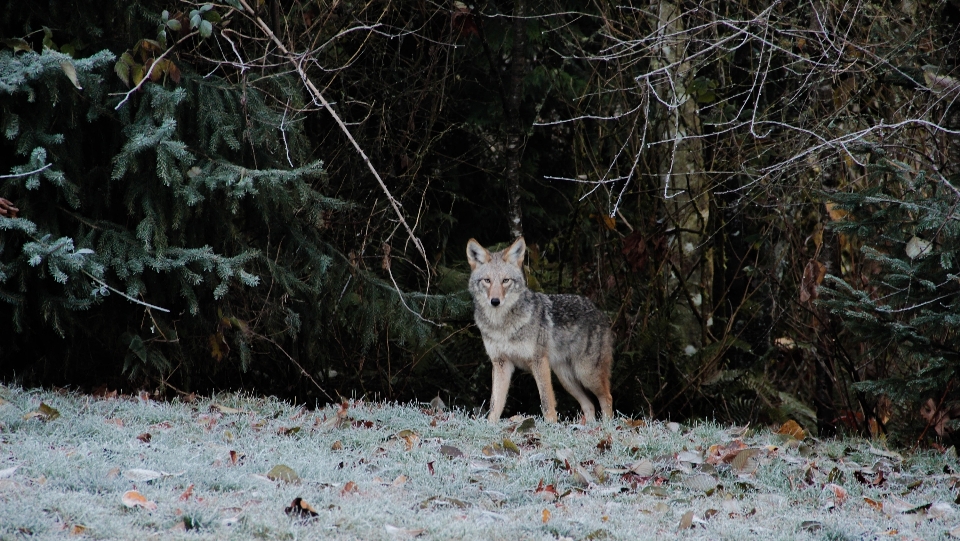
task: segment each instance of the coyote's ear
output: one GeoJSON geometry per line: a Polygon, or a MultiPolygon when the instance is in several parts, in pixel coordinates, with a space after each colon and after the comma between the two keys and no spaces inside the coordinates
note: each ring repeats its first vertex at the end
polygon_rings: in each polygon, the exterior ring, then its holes
{"type": "Polygon", "coordinates": [[[478,266],[489,262],[491,259],[490,253],[475,240],[471,238],[468,242],[466,250],[468,262],[474,271],[478,266]]]}
{"type": "Polygon", "coordinates": [[[502,259],[505,262],[516,265],[522,269],[523,265],[523,260],[525,255],[526,247],[524,239],[521,237],[516,240],[510,247],[503,251],[502,259]]]}

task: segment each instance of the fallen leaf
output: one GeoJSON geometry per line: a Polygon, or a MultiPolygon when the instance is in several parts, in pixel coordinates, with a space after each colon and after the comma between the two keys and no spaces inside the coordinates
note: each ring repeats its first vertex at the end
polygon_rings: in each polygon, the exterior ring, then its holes
{"type": "Polygon", "coordinates": [[[29,419],[38,418],[44,421],[52,421],[56,419],[60,416],[60,412],[54,408],[42,402],[36,410],[29,412],[23,416],[24,421],[29,419]]]}
{"type": "Polygon", "coordinates": [[[461,450],[456,447],[447,445],[441,445],[440,449],[440,453],[451,458],[464,456],[464,454],[461,450]]]}
{"type": "Polygon", "coordinates": [[[833,483],[828,483],[824,488],[829,490],[833,492],[835,500],[838,505],[842,505],[846,500],[848,496],[848,492],[842,487],[833,483]]]}
{"type": "Polygon", "coordinates": [[[331,446],[331,450],[336,451],[341,450],[343,449],[343,445],[341,440],[336,440],[331,446]]]}
{"type": "Polygon", "coordinates": [[[137,507],[144,508],[148,510],[153,510],[157,509],[157,505],[155,502],[148,500],[140,493],[134,490],[130,490],[123,493],[121,501],[127,508],[133,508],[137,507]]]}
{"type": "Polygon", "coordinates": [[[612,447],[613,440],[611,434],[607,434],[596,446],[599,452],[603,453],[609,451],[612,447]]]}
{"type": "Polygon", "coordinates": [[[700,453],[693,451],[680,451],[676,456],[678,462],[684,462],[692,464],[702,464],[704,461],[702,456],[700,453]]]}
{"type": "Polygon", "coordinates": [[[406,450],[412,450],[414,446],[416,446],[419,441],[419,435],[415,432],[411,430],[405,429],[397,433],[396,436],[404,441],[406,445],[406,450]]]}
{"type": "Polygon", "coordinates": [[[803,440],[805,437],[805,432],[795,420],[789,420],[780,427],[777,433],[779,434],[792,436],[798,440],[803,440]]]}
{"type": "Polygon", "coordinates": [[[359,489],[356,483],[352,481],[348,481],[341,490],[341,496],[344,496],[348,494],[358,493],[359,489]]]}
{"type": "Polygon", "coordinates": [[[686,511],[683,515],[678,526],[677,530],[683,530],[692,528],[693,524],[694,512],[692,511],[686,511]]]}
{"type": "Polygon", "coordinates": [[[731,467],[736,474],[741,475],[751,475],[755,473],[759,467],[759,463],[756,458],[757,454],[759,454],[759,449],[753,448],[749,448],[743,450],[738,453],[731,463],[731,467]]]}
{"type": "Polygon", "coordinates": [[[502,448],[506,451],[513,454],[518,455],[522,454],[518,446],[508,438],[504,438],[502,442],[502,448]]]}
{"type": "Polygon", "coordinates": [[[430,405],[432,409],[436,412],[445,411],[447,406],[438,394],[435,398],[430,401],[430,405]]]}
{"type": "Polygon", "coordinates": [[[210,404],[210,410],[216,410],[224,414],[234,414],[247,413],[246,411],[241,409],[228,407],[217,403],[210,404]]]}
{"type": "Polygon", "coordinates": [[[192,496],[194,487],[194,484],[190,484],[187,488],[179,497],[179,501],[186,501],[192,496]]]}
{"type": "Polygon", "coordinates": [[[697,491],[705,492],[709,492],[716,488],[718,484],[717,479],[710,475],[702,473],[691,475],[689,475],[683,478],[682,483],[686,488],[697,491]]]}
{"type": "Polygon", "coordinates": [[[515,430],[515,433],[521,434],[535,430],[536,423],[534,418],[530,417],[520,423],[515,430]]]}
{"type": "Polygon", "coordinates": [[[741,451],[747,447],[745,443],[740,439],[736,439],[726,444],[716,444],[709,447],[707,453],[706,463],[714,465],[717,465],[731,462],[737,455],[741,451]]]}
{"type": "Polygon", "coordinates": [[[140,441],[144,443],[148,443],[151,441],[152,437],[151,433],[146,432],[141,434],[136,438],[140,441]]]}
{"type": "Polygon", "coordinates": [[[654,465],[649,459],[641,459],[641,460],[631,465],[628,470],[642,477],[652,477],[656,471],[654,465]]]}
{"type": "Polygon", "coordinates": [[[319,514],[314,507],[300,497],[296,497],[284,510],[287,515],[302,519],[310,519],[319,516],[319,514]]]}
{"type": "Polygon", "coordinates": [[[428,462],[427,463],[428,470],[431,476],[435,474],[434,466],[434,462],[432,461],[428,462]]]}
{"type": "Polygon", "coordinates": [[[146,469],[130,469],[123,472],[124,477],[135,482],[146,482],[158,479],[164,476],[163,472],[146,469]]]}
{"type": "Polygon", "coordinates": [[[540,479],[539,483],[535,490],[535,494],[537,494],[547,501],[553,501],[558,500],[559,496],[558,492],[553,484],[544,485],[543,479],[540,479]]]}
{"type": "Polygon", "coordinates": [[[465,509],[471,506],[467,503],[458,499],[449,497],[433,496],[428,498],[420,503],[420,509],[424,509],[448,506],[452,506],[461,509],[465,509]]]}
{"type": "Polygon", "coordinates": [[[288,466],[282,464],[278,464],[271,469],[266,475],[267,478],[273,481],[281,481],[287,483],[296,483],[300,481],[300,478],[294,470],[288,466]]]}
{"type": "Polygon", "coordinates": [[[872,508],[878,511],[883,511],[883,506],[882,502],[875,501],[867,497],[863,497],[864,501],[872,508]]]}
{"type": "Polygon", "coordinates": [[[542,523],[546,523],[550,520],[551,514],[549,510],[547,509],[543,509],[542,514],[542,523]]]}
{"type": "Polygon", "coordinates": [[[404,485],[408,479],[406,476],[401,474],[396,477],[390,485],[396,487],[404,485]]]}
{"type": "Polygon", "coordinates": [[[384,527],[388,534],[399,537],[416,537],[420,535],[426,531],[423,529],[406,529],[397,527],[386,523],[384,527]]]}
{"type": "Polygon", "coordinates": [[[88,528],[84,525],[80,524],[76,524],[71,527],[70,532],[71,535],[83,535],[88,528]]]}

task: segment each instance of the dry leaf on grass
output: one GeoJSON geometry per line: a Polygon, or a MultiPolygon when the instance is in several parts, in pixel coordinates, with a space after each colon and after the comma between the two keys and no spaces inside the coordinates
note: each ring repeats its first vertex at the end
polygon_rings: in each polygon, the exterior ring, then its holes
{"type": "Polygon", "coordinates": [[[134,490],[129,490],[124,493],[121,498],[121,502],[128,508],[143,508],[151,511],[157,509],[157,505],[155,502],[148,500],[140,493],[134,490]]]}
{"type": "Polygon", "coordinates": [[[423,529],[410,529],[400,528],[389,524],[385,524],[385,529],[387,533],[393,536],[400,537],[406,537],[411,538],[416,537],[424,533],[426,531],[423,529]]]}
{"type": "Polygon", "coordinates": [[[456,447],[447,445],[441,445],[440,450],[440,454],[451,458],[464,456],[464,454],[461,450],[456,447]]]}
{"type": "Polygon", "coordinates": [[[287,483],[299,483],[300,478],[296,471],[288,466],[282,464],[278,464],[271,469],[266,475],[267,478],[274,481],[279,481],[287,483]]]}
{"type": "Polygon", "coordinates": [[[805,437],[805,432],[795,420],[789,420],[780,427],[777,433],[783,435],[791,436],[799,440],[803,440],[805,437]]]}
{"type": "Polygon", "coordinates": [[[44,403],[42,401],[37,410],[29,412],[23,416],[24,421],[36,418],[45,421],[52,421],[60,417],[60,412],[56,409],[44,403]]]}

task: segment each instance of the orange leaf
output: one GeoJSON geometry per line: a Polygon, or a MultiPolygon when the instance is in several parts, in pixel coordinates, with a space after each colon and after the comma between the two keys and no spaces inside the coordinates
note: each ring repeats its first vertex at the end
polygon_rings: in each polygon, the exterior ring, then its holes
{"type": "Polygon", "coordinates": [[[130,508],[138,507],[150,510],[154,510],[158,507],[156,503],[148,500],[140,493],[134,490],[129,490],[122,495],[121,500],[124,505],[130,508]]]}
{"type": "Polygon", "coordinates": [[[181,501],[185,501],[189,499],[192,495],[193,494],[194,484],[190,484],[187,488],[179,497],[180,502],[181,501]]]}
{"type": "Polygon", "coordinates": [[[799,425],[795,420],[789,420],[783,424],[778,431],[778,434],[787,435],[791,436],[799,440],[803,440],[805,436],[805,432],[799,425]]]}
{"type": "Polygon", "coordinates": [[[552,515],[548,509],[543,509],[542,514],[542,523],[547,523],[552,515]]]}

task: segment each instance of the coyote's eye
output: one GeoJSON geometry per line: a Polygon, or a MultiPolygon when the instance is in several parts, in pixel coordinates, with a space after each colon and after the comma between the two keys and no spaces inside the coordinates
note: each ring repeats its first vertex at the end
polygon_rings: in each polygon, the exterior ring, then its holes
{"type": "Polygon", "coordinates": [[[491,280],[488,278],[484,278],[480,281],[486,285],[490,285],[491,284],[491,280]]]}
{"type": "Polygon", "coordinates": [[[511,280],[508,278],[506,278],[502,280],[502,284],[504,285],[508,284],[511,280]]]}

